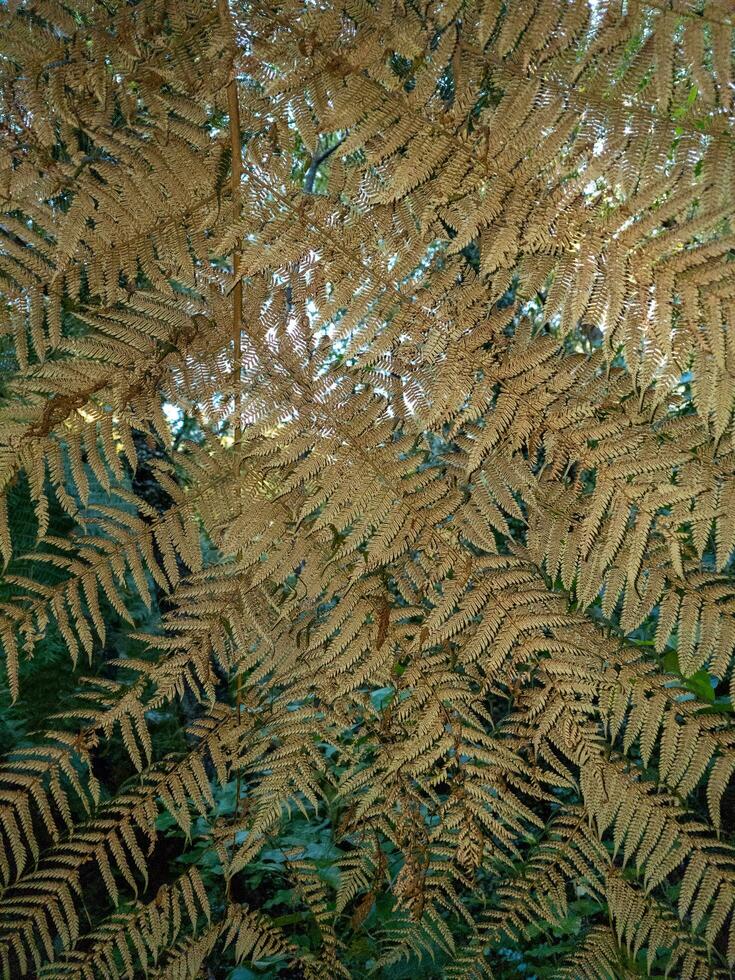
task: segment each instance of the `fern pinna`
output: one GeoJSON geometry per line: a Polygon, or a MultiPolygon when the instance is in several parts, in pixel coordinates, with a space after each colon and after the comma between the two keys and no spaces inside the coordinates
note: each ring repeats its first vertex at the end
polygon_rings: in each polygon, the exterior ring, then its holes
{"type": "Polygon", "coordinates": [[[415,977],[732,978],[735,968],[735,729],[733,722],[735,491],[735,316],[733,8],[729,0],[324,0],[10,0],[0,10],[0,288],[2,292],[0,419],[0,638],[5,658],[0,786],[0,962],[5,977],[80,978],[415,977]]]}

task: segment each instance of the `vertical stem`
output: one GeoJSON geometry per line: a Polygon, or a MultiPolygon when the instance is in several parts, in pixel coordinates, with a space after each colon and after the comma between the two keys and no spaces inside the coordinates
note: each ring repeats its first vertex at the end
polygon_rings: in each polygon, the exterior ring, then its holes
{"type": "MultiPolygon", "coordinates": [[[[227,89],[231,159],[231,173],[230,178],[233,214],[233,222],[238,223],[240,216],[240,187],[243,167],[242,156],[240,114],[234,58],[234,54],[227,89]]],[[[233,272],[236,282],[233,291],[233,324],[232,328],[233,344],[234,414],[234,426],[235,446],[239,444],[241,424],[241,392],[240,387],[242,304],[242,283],[240,279],[241,245],[240,241],[236,240],[233,252],[233,272]]],[[[218,0],[220,16],[232,32],[232,23],[227,0],[218,0]]]]}
{"type": "MultiPolygon", "coordinates": [[[[233,367],[232,372],[234,399],[233,439],[235,452],[240,451],[241,435],[241,370],[242,352],[241,341],[242,319],[242,283],[240,278],[241,244],[237,238],[233,251],[233,274],[235,278],[235,285],[232,292],[233,310],[232,337],[233,347],[233,367]]],[[[240,115],[235,65],[236,39],[232,36],[233,56],[227,90],[231,160],[230,182],[232,201],[232,219],[235,224],[240,220],[240,188],[242,173],[242,153],[240,115]]],[[[218,9],[221,20],[233,34],[233,27],[227,0],[218,0],[218,9]]],[[[240,673],[236,677],[237,724],[241,724],[242,706],[242,685],[240,673]]],[[[236,778],[234,817],[236,822],[239,811],[241,788],[241,773],[238,767],[236,778]]],[[[231,879],[228,878],[226,886],[227,899],[230,897],[231,879]]],[[[233,847],[236,839],[233,832],[233,847]]]]}

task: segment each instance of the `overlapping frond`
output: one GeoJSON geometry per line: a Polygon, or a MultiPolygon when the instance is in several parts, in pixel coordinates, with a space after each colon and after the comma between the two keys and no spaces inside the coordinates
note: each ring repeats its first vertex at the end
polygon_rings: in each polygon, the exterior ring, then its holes
{"type": "Polygon", "coordinates": [[[426,963],[427,976],[492,977],[506,953],[567,932],[576,908],[584,919],[554,961],[558,977],[728,977],[735,967],[735,852],[733,848],[735,589],[733,190],[733,14],[722,0],[557,0],[329,3],[169,0],[138,4],[14,0],[0,14],[0,559],[0,634],[11,700],[23,705],[33,658],[57,645],[75,681],[46,726],[0,764],[0,961],[7,976],[192,978],[222,961],[323,979],[426,963]],[[159,750],[156,719],[176,703],[190,723],[178,754],[159,750]],[[156,871],[166,829],[179,834],[188,871],[164,882],[156,871]],[[296,823],[317,836],[303,847],[290,835],[296,823]],[[89,889],[105,893],[105,908],[86,908],[89,889]],[[262,898],[263,867],[279,882],[262,898]]]}

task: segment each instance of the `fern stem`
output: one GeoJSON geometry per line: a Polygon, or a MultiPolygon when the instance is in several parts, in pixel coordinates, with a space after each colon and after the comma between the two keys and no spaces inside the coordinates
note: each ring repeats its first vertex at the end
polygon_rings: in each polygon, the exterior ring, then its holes
{"type": "MultiPolygon", "coordinates": [[[[232,370],[234,401],[233,437],[235,447],[239,446],[241,438],[241,370],[242,352],[241,339],[242,317],[242,280],[240,276],[240,240],[236,239],[233,251],[233,274],[235,282],[232,293],[233,311],[232,337],[233,347],[233,365],[232,370]]],[[[236,45],[233,38],[233,58],[227,89],[231,159],[231,170],[230,179],[233,213],[233,221],[236,225],[240,218],[240,186],[242,174],[242,155],[240,114],[235,64],[236,45]]],[[[227,0],[218,0],[219,13],[223,23],[229,27],[230,32],[235,34],[227,0]]],[[[241,788],[241,771],[237,770],[233,817],[236,824],[239,813],[241,788]]],[[[240,673],[236,678],[236,701],[238,726],[241,722],[242,693],[240,673]]],[[[228,879],[226,888],[228,902],[230,897],[232,879],[228,879]]],[[[233,847],[236,842],[236,831],[233,831],[233,847]]],[[[242,550],[238,548],[238,561],[242,556],[242,550]]]]}
{"type": "MultiPolygon", "coordinates": [[[[233,213],[233,221],[236,225],[240,217],[240,188],[242,173],[242,156],[240,115],[234,57],[236,46],[233,42],[233,61],[227,87],[227,93],[231,158],[231,171],[230,178],[233,213]]],[[[234,414],[234,434],[235,444],[239,441],[241,422],[241,383],[240,372],[242,355],[241,344],[242,309],[242,282],[240,276],[240,242],[238,238],[233,249],[233,274],[235,282],[232,293],[233,307],[233,324],[232,328],[233,350],[234,414]]],[[[232,21],[226,0],[219,0],[219,9],[222,20],[233,31],[232,21]]]]}

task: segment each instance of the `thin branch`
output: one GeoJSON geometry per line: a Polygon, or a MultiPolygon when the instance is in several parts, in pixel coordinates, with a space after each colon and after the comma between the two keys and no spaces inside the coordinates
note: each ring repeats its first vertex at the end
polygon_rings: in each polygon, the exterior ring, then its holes
{"type": "Polygon", "coordinates": [[[337,143],[321,152],[314,155],[306,172],[304,183],[304,188],[305,192],[310,194],[314,193],[313,187],[318,169],[322,163],[344,143],[346,136],[340,139],[337,143]]]}
{"type": "MultiPolygon", "coordinates": [[[[218,0],[219,13],[224,25],[228,26],[233,38],[233,57],[227,91],[231,156],[231,172],[230,177],[234,225],[240,220],[241,203],[240,190],[243,167],[240,116],[235,59],[237,48],[232,21],[227,0],[218,0]]],[[[242,392],[241,364],[242,360],[242,306],[243,286],[240,274],[241,254],[241,240],[236,238],[233,250],[233,263],[234,287],[232,291],[233,309],[232,342],[233,346],[234,436],[234,445],[238,446],[241,438],[242,392]]],[[[242,718],[242,687],[241,672],[236,675],[236,708],[238,726],[242,718]]],[[[234,819],[238,817],[241,788],[241,771],[239,767],[236,776],[236,786],[234,806],[234,819]]],[[[230,898],[231,879],[227,880],[227,898],[230,898]]],[[[243,556],[241,548],[238,552],[238,560],[243,556]]]]}

